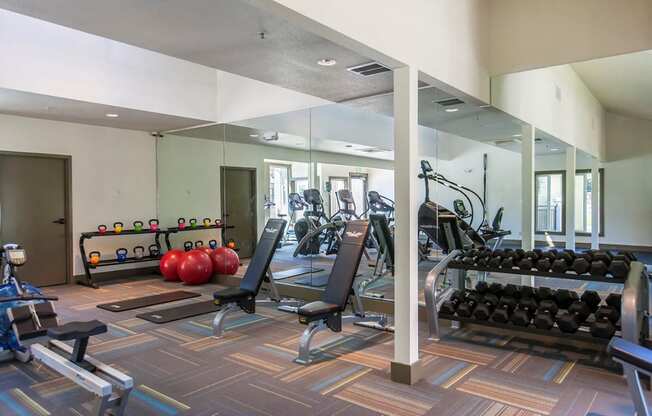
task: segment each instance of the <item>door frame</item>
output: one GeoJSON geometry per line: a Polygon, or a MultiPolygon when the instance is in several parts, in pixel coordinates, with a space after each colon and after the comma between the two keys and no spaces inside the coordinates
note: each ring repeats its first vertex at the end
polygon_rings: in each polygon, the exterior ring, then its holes
{"type": "Polygon", "coordinates": [[[361,213],[365,213],[364,217],[366,218],[367,206],[367,197],[369,185],[368,173],[363,173],[349,172],[349,189],[353,188],[352,187],[352,180],[355,178],[364,178],[364,187],[362,199],[362,207],[355,207],[361,210],[361,213]]]}
{"type": "MultiPolygon", "coordinates": [[[[234,166],[222,165],[220,168],[220,203],[221,215],[224,216],[225,200],[225,172],[228,170],[238,170],[253,173],[253,191],[255,212],[253,228],[254,233],[253,236],[254,247],[257,243],[258,237],[258,189],[257,168],[234,166]]],[[[225,223],[228,227],[228,221],[225,217],[225,223]]]]}
{"type": "Polygon", "coordinates": [[[0,151],[0,155],[24,157],[35,157],[62,160],[64,161],[64,213],[66,220],[64,232],[66,254],[65,259],[66,269],[65,284],[70,284],[74,281],[73,276],[73,251],[72,232],[73,228],[72,195],[72,155],[29,152],[11,151],[0,151]]]}

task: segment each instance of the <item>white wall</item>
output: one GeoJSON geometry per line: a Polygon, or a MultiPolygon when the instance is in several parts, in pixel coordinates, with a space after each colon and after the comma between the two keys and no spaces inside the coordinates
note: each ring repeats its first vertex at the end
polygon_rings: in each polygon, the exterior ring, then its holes
{"type": "Polygon", "coordinates": [[[575,72],[570,65],[552,67],[492,77],[492,105],[534,126],[591,155],[604,158],[604,111],[601,105],[575,72]]]}
{"type": "Polygon", "coordinates": [[[0,9],[0,53],[3,63],[0,67],[0,87],[40,94],[203,120],[215,120],[217,112],[217,75],[214,69],[47,22],[0,9]]]}
{"type": "Polygon", "coordinates": [[[511,0],[489,0],[490,5],[491,75],[502,74],[581,61],[648,49],[652,49],[652,3],[648,0],[557,0],[535,1],[511,0]]]}
{"type": "MultiPolygon", "coordinates": [[[[73,274],[78,275],[83,273],[77,242],[81,232],[95,231],[98,224],[112,225],[115,220],[129,224],[136,219],[145,221],[156,216],[156,184],[155,139],[145,132],[109,128],[4,115],[0,115],[0,151],[23,152],[68,155],[72,156],[72,186],[73,274]]],[[[108,257],[113,257],[116,248],[123,246],[129,249],[138,244],[147,245],[153,243],[153,239],[136,237],[118,238],[107,237],[92,239],[87,245],[99,250],[108,257]]],[[[112,269],[106,268],[101,271],[107,271],[112,269]]]]}
{"type": "Polygon", "coordinates": [[[256,4],[281,14],[293,23],[301,25],[306,29],[367,56],[390,65],[409,64],[433,78],[482,101],[489,102],[489,34],[488,29],[489,3],[484,0],[412,0],[399,7],[395,0],[332,0],[327,3],[301,0],[253,0],[256,4]]]}

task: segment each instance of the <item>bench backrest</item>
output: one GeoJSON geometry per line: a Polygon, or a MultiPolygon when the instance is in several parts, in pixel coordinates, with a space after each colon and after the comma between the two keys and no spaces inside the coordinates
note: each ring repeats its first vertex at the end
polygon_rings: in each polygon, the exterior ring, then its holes
{"type": "Polygon", "coordinates": [[[243,278],[240,284],[240,288],[257,294],[264,280],[274,254],[279,243],[284,233],[284,230],[287,222],[282,219],[269,219],[265,226],[243,278]]]}
{"type": "Polygon", "coordinates": [[[354,281],[365,246],[369,230],[369,225],[368,221],[360,220],[353,220],[346,223],[338,253],[334,262],[323,297],[323,302],[332,303],[340,306],[341,310],[345,310],[349,295],[351,293],[354,281]]]}

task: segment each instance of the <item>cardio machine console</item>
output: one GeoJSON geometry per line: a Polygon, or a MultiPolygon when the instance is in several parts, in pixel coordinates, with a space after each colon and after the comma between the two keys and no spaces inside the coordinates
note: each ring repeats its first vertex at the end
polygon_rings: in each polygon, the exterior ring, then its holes
{"type": "Polygon", "coordinates": [[[15,266],[20,266],[26,263],[26,251],[22,248],[13,248],[9,249],[6,249],[5,252],[6,259],[9,264],[15,266]]]}

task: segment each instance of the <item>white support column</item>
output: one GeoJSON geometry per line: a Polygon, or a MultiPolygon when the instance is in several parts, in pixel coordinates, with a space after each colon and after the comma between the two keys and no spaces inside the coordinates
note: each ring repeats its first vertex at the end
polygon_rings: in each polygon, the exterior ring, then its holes
{"type": "Polygon", "coordinates": [[[592,221],[591,228],[591,248],[596,250],[599,249],[599,243],[600,223],[601,215],[600,211],[601,189],[600,176],[599,172],[600,168],[600,162],[598,158],[593,158],[591,167],[592,181],[591,208],[592,208],[591,217],[592,221]]]}
{"type": "Polygon", "coordinates": [[[409,384],[413,384],[418,381],[419,356],[418,343],[418,254],[417,245],[418,231],[416,206],[418,161],[418,72],[414,67],[402,67],[394,71],[394,184],[396,201],[395,212],[395,271],[394,328],[394,360],[391,364],[391,377],[393,381],[409,384]]]}
{"type": "Polygon", "coordinates": [[[576,164],[576,147],[570,145],[566,150],[566,179],[565,202],[565,228],[566,240],[565,247],[568,249],[575,250],[576,245],[575,224],[575,186],[576,164]]]}
{"type": "Polygon", "coordinates": [[[535,203],[535,130],[535,126],[527,125],[522,127],[522,214],[522,247],[525,251],[534,249],[535,203]]]}

